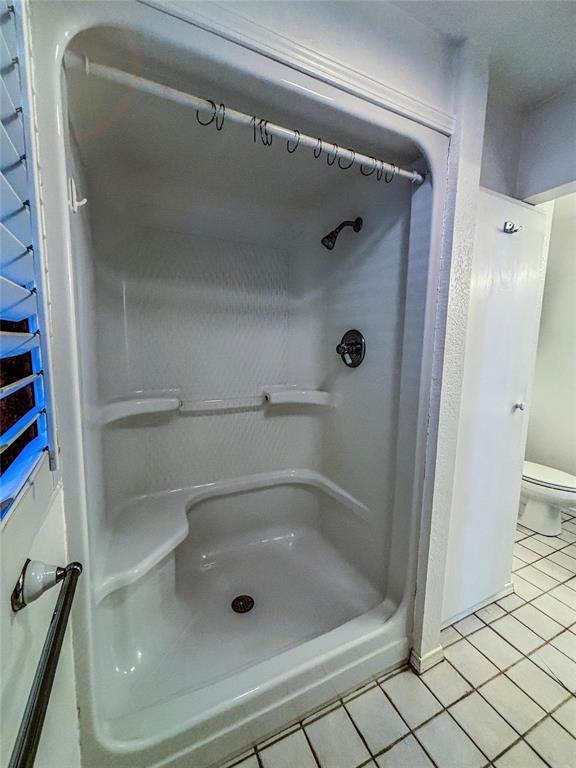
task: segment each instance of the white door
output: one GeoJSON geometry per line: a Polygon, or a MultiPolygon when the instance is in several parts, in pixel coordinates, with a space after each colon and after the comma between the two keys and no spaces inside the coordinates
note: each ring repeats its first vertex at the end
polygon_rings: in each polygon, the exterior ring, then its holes
{"type": "Polygon", "coordinates": [[[464,614],[503,590],[510,580],[514,534],[519,502],[522,467],[527,434],[529,397],[534,370],[551,219],[549,207],[543,210],[485,190],[480,190],[473,263],[464,376],[444,596],[443,617],[445,621],[464,614]],[[504,225],[508,220],[519,230],[510,234],[504,233],[504,225]]]}

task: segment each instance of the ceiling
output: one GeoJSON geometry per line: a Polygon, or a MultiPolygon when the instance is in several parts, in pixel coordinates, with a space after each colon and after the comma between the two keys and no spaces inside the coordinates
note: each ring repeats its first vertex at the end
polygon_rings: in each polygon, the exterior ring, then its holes
{"type": "Polygon", "coordinates": [[[555,95],[576,81],[576,2],[571,0],[439,0],[401,0],[395,4],[424,24],[457,39],[470,38],[490,51],[490,92],[499,100],[506,101],[516,109],[525,110],[555,95]]]}

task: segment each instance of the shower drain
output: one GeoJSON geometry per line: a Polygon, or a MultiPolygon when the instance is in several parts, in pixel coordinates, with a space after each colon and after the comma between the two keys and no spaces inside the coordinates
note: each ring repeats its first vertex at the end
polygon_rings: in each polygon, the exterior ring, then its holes
{"type": "Polygon", "coordinates": [[[247,595],[239,595],[232,600],[231,606],[233,611],[237,613],[245,613],[250,611],[254,606],[254,600],[251,596],[247,595]]]}

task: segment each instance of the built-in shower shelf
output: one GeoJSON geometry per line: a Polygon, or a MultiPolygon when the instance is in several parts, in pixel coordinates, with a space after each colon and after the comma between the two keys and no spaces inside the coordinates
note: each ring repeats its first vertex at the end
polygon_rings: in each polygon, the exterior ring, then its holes
{"type": "Polygon", "coordinates": [[[345,490],[320,473],[304,469],[289,469],[221,480],[211,483],[164,491],[134,498],[115,511],[107,539],[104,558],[101,564],[101,578],[95,581],[95,598],[98,603],[113,592],[133,583],[150,571],[187,538],[189,531],[189,516],[193,515],[194,506],[207,499],[219,496],[286,485],[297,485],[316,489],[337,502],[367,524],[370,519],[369,509],[345,490]]]}
{"type": "Polygon", "coordinates": [[[131,417],[150,414],[175,412],[179,410],[181,403],[178,390],[170,390],[165,393],[144,393],[117,399],[106,404],[102,409],[102,423],[109,424],[131,417]]]}
{"type": "Polygon", "coordinates": [[[180,412],[187,415],[243,410],[252,410],[264,407],[286,406],[290,405],[308,407],[332,407],[336,404],[334,397],[330,392],[279,385],[264,387],[261,394],[243,397],[187,400],[180,397],[180,390],[168,390],[164,393],[144,393],[111,401],[102,408],[102,423],[109,424],[131,417],[159,413],[180,412]]]}

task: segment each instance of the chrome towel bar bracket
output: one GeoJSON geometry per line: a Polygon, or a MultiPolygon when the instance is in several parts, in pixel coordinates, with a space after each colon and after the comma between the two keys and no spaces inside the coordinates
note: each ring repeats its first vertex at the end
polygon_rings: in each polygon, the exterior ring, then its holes
{"type": "Polygon", "coordinates": [[[62,582],[62,584],[48,630],[10,760],[7,768],[32,768],[34,763],[49,701],[78,578],[82,572],[82,564],[73,562],[64,567],[49,566],[39,561],[27,560],[12,595],[11,602],[14,611],[19,611],[57,583],[62,582]]]}

